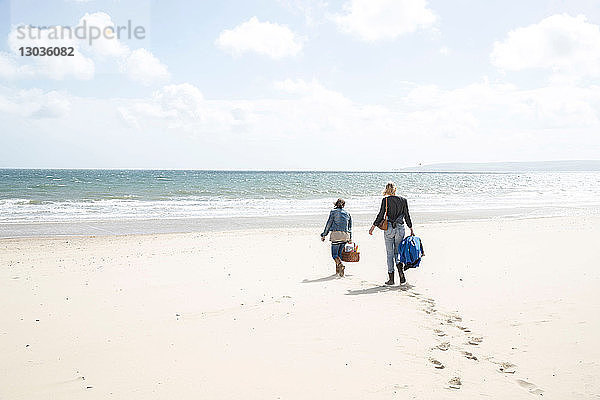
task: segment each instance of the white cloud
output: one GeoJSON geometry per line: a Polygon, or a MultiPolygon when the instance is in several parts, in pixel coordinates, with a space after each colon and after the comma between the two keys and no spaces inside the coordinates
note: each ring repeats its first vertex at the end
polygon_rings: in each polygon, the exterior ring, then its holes
{"type": "Polygon", "coordinates": [[[433,26],[437,19],[432,10],[428,8],[426,0],[352,0],[344,5],[345,15],[335,15],[334,19],[340,29],[344,32],[352,34],[365,41],[374,41],[388,39],[394,39],[401,35],[410,33],[433,26]]]}
{"type": "Polygon", "coordinates": [[[468,147],[491,140],[502,140],[507,137],[515,137],[524,132],[535,131],[544,136],[549,129],[561,130],[582,128],[593,129],[600,128],[600,90],[596,87],[585,88],[557,85],[522,91],[512,84],[482,82],[451,90],[445,90],[433,85],[417,85],[393,105],[365,104],[357,103],[340,93],[325,87],[316,80],[286,79],[272,84],[276,90],[287,95],[282,98],[270,98],[258,100],[206,100],[198,88],[190,84],[170,85],[154,93],[151,100],[138,100],[120,109],[122,118],[131,126],[142,129],[161,126],[161,120],[168,129],[177,129],[201,137],[208,135],[230,135],[243,130],[248,135],[265,140],[281,137],[293,139],[310,137],[315,140],[326,140],[342,136],[358,140],[360,146],[369,147],[380,138],[397,140],[398,145],[417,146],[408,139],[418,137],[421,143],[426,142],[439,149],[442,140],[473,142],[468,147]]]}
{"type": "Polygon", "coordinates": [[[109,15],[103,12],[97,12],[91,14],[87,13],[80,19],[78,24],[74,29],[78,27],[94,27],[105,33],[91,42],[84,40],[80,41],[81,46],[95,57],[100,58],[115,58],[126,57],[131,51],[128,46],[121,42],[117,37],[114,23],[109,15]]]}
{"type": "Polygon", "coordinates": [[[159,91],[155,92],[153,96],[155,101],[160,104],[163,109],[171,112],[166,114],[170,114],[176,117],[182,117],[199,118],[202,116],[201,112],[204,98],[200,90],[196,87],[188,83],[173,85],[166,86],[159,91]]]}
{"type": "Polygon", "coordinates": [[[539,88],[523,90],[511,84],[482,82],[451,90],[444,90],[432,85],[416,87],[403,99],[407,108],[407,112],[423,112],[432,117],[433,124],[429,127],[432,131],[444,129],[446,122],[434,120],[441,115],[458,116],[465,122],[472,121],[456,128],[455,133],[463,135],[467,133],[479,136],[487,135],[496,139],[532,130],[536,131],[543,137],[548,129],[564,130],[580,128],[587,128],[591,131],[600,127],[600,88],[592,86],[586,88],[568,85],[551,85],[539,88]]]}
{"type": "Polygon", "coordinates": [[[84,26],[98,28],[108,36],[102,35],[91,43],[85,41],[81,41],[82,50],[89,54],[96,60],[113,60],[120,66],[120,70],[125,73],[132,80],[146,86],[164,83],[170,79],[170,74],[166,65],[164,64],[148,50],[143,48],[132,50],[117,37],[115,26],[111,18],[108,14],[101,12],[90,14],[85,14],[79,21],[78,26],[84,26]]]}
{"type": "Polygon", "coordinates": [[[515,71],[536,68],[549,69],[556,73],[596,76],[600,75],[600,26],[587,22],[584,16],[573,17],[566,14],[559,14],[545,18],[538,23],[511,31],[503,41],[495,42],[491,57],[492,64],[501,69],[515,71]]]}
{"type": "Polygon", "coordinates": [[[40,89],[30,89],[28,90],[22,90],[4,95],[0,92],[0,111],[4,113],[16,115],[29,118],[59,118],[68,117],[71,107],[71,102],[69,98],[65,93],[56,91],[45,92],[40,89]]]}
{"type": "Polygon", "coordinates": [[[0,86],[0,114],[7,118],[15,116],[16,125],[9,123],[7,131],[21,123],[23,116],[45,118],[43,129],[59,131],[64,138],[80,138],[81,130],[73,126],[73,118],[90,127],[88,134],[101,139],[104,127],[111,126],[114,135],[158,139],[163,145],[181,148],[174,162],[193,162],[197,158],[224,160],[220,167],[233,167],[226,159],[243,155],[236,166],[250,168],[295,166],[317,168],[341,168],[337,160],[326,156],[327,150],[341,145],[349,163],[342,168],[390,168],[389,160],[380,157],[382,143],[392,153],[398,155],[398,166],[421,161],[459,160],[471,161],[511,159],[520,157],[541,159],[549,157],[576,158],[600,149],[597,133],[600,129],[600,87],[582,87],[561,83],[524,91],[512,84],[483,81],[454,89],[444,89],[437,86],[412,84],[412,88],[394,101],[384,104],[372,104],[355,101],[315,80],[287,79],[272,83],[273,96],[259,99],[216,100],[205,97],[199,88],[188,83],[164,86],[147,98],[123,98],[89,99],[42,91],[10,91],[4,96],[0,86]]]}
{"type": "Polygon", "coordinates": [[[162,123],[164,128],[181,132],[198,135],[221,132],[230,128],[233,120],[230,110],[222,110],[217,102],[206,102],[200,90],[196,87],[188,83],[174,85],[168,85],[159,90],[154,92],[151,99],[147,100],[140,99],[120,107],[119,112],[122,118],[128,125],[137,129],[149,128],[162,123]]]}
{"type": "Polygon", "coordinates": [[[17,78],[32,77],[35,75],[35,71],[28,65],[19,65],[14,55],[9,53],[0,52],[0,78],[8,80],[12,80],[17,78]]]}
{"type": "Polygon", "coordinates": [[[143,48],[134,50],[125,60],[123,65],[123,69],[131,79],[144,85],[149,86],[158,83],[167,81],[170,79],[170,75],[166,66],[150,52],[143,48]]]}
{"type": "Polygon", "coordinates": [[[65,94],[54,91],[49,92],[44,94],[38,93],[34,90],[31,96],[30,102],[37,103],[35,108],[31,113],[31,117],[36,118],[63,118],[68,116],[71,109],[71,102],[65,94]]]}
{"type": "Polygon", "coordinates": [[[274,59],[278,59],[299,54],[302,49],[302,40],[286,26],[275,23],[267,22],[260,22],[256,17],[252,17],[247,21],[230,30],[226,30],[222,31],[215,43],[221,49],[235,56],[238,56],[248,52],[254,52],[259,54],[268,56],[274,59]]]}
{"type": "Polygon", "coordinates": [[[345,97],[340,93],[326,88],[317,81],[313,79],[311,82],[307,82],[301,79],[291,80],[293,79],[286,79],[286,80],[274,82],[274,87],[280,91],[298,96],[297,98],[308,100],[315,103],[334,105],[337,107],[346,106],[350,103],[350,100],[345,97]]]}
{"type": "Polygon", "coordinates": [[[139,124],[138,120],[134,114],[129,108],[125,107],[117,107],[117,111],[122,120],[125,124],[127,126],[132,128],[136,130],[140,130],[141,128],[140,124],[139,124]]]}
{"type": "Polygon", "coordinates": [[[109,72],[120,71],[132,80],[147,86],[166,83],[170,78],[167,66],[149,51],[143,48],[132,50],[117,37],[114,23],[108,14],[101,12],[91,14],[86,13],[74,27],[66,28],[57,26],[40,29],[36,27],[14,26],[8,35],[8,43],[12,53],[0,53],[0,78],[7,80],[38,78],[61,80],[68,78],[87,80],[94,78],[98,66],[107,68],[109,72]],[[21,57],[19,47],[74,47],[74,56],[53,56],[21,57]],[[92,26],[96,35],[101,32],[105,34],[89,40],[92,26]],[[87,32],[85,39],[77,38],[75,34],[80,29],[78,34],[81,38],[83,32],[87,32]]]}

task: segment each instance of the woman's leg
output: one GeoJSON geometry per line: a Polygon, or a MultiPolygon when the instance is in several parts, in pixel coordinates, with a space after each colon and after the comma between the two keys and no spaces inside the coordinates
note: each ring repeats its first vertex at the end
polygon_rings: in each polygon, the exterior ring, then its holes
{"type": "Polygon", "coordinates": [[[331,247],[331,251],[332,257],[334,260],[336,264],[336,275],[339,274],[342,266],[341,259],[341,253],[343,244],[333,244],[332,242],[331,247]]]}
{"type": "Polygon", "coordinates": [[[345,271],[345,267],[343,263],[342,262],[342,254],[345,244],[346,243],[343,243],[339,245],[338,256],[339,263],[338,268],[339,266],[339,271],[338,273],[340,277],[344,277],[345,271]]]}
{"type": "Polygon", "coordinates": [[[405,230],[403,225],[398,224],[394,231],[394,261],[399,262],[398,254],[398,250],[399,246],[404,238],[405,234],[405,230]]]}
{"type": "Polygon", "coordinates": [[[388,229],[384,232],[384,236],[386,251],[387,259],[388,273],[394,273],[395,265],[395,254],[398,251],[394,249],[395,245],[395,234],[394,230],[390,224],[388,224],[388,229]]]}
{"type": "Polygon", "coordinates": [[[337,255],[338,251],[337,244],[333,244],[332,242],[331,247],[331,253],[332,257],[334,260],[338,257],[337,255]]]}

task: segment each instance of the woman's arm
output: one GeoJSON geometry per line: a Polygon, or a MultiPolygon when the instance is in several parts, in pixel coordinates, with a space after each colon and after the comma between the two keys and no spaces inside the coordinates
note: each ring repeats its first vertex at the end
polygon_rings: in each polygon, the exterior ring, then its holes
{"type": "Polygon", "coordinates": [[[405,202],[404,206],[405,206],[404,218],[407,225],[410,229],[411,235],[414,235],[414,232],[412,227],[412,223],[409,211],[408,205],[408,201],[406,199],[405,202]]]}
{"type": "Polygon", "coordinates": [[[378,214],[374,222],[373,221],[373,226],[378,226],[383,221],[385,214],[385,198],[383,198],[381,202],[380,209],[378,214]]]}
{"type": "Polygon", "coordinates": [[[381,202],[381,204],[379,212],[372,226],[369,231],[369,234],[372,235],[375,228],[377,226],[382,222],[385,216],[386,208],[386,198],[384,197],[381,202]]]}
{"type": "Polygon", "coordinates": [[[333,221],[333,210],[331,210],[325,228],[321,236],[323,239],[328,234],[331,228],[333,221]]]}
{"type": "Polygon", "coordinates": [[[352,240],[352,218],[350,214],[347,215],[349,215],[349,219],[348,226],[350,236],[350,240],[352,240]]]}

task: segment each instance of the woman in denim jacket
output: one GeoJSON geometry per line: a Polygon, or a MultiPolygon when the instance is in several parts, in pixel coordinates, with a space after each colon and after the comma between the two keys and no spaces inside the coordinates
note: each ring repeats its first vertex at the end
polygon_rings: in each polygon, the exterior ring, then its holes
{"type": "Polygon", "coordinates": [[[343,248],[346,243],[351,241],[351,236],[352,222],[351,215],[343,209],[345,205],[345,201],[340,198],[334,204],[334,209],[330,211],[330,213],[324,230],[321,236],[321,240],[325,241],[326,236],[331,232],[330,236],[332,257],[336,264],[336,274],[343,278],[345,267],[342,263],[341,257],[343,248]]]}

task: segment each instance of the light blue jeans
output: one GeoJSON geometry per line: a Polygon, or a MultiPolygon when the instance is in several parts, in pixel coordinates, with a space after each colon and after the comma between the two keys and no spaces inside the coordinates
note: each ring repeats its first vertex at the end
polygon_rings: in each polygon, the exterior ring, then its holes
{"type": "Polygon", "coordinates": [[[384,237],[387,256],[388,273],[395,273],[395,266],[398,259],[398,248],[403,239],[405,235],[404,223],[397,223],[396,228],[392,228],[392,223],[388,221],[388,227],[386,231],[384,231],[384,237]]]}

